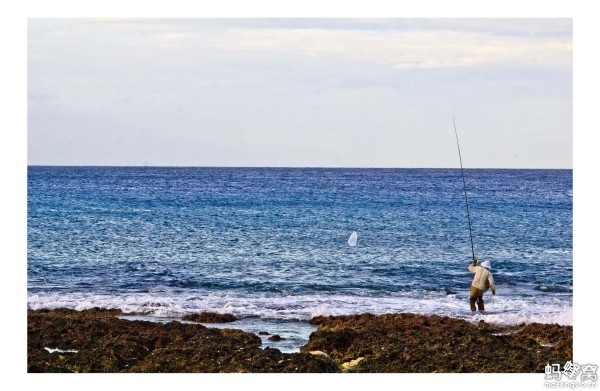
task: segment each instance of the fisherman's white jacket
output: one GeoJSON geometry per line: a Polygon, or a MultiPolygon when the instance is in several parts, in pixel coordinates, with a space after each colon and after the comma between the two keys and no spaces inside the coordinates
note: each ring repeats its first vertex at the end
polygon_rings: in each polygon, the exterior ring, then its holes
{"type": "Polygon", "coordinates": [[[489,289],[495,292],[495,288],[494,281],[492,275],[489,270],[483,267],[479,266],[473,266],[471,263],[468,267],[469,272],[476,273],[473,279],[472,286],[473,286],[485,292],[489,289]]]}

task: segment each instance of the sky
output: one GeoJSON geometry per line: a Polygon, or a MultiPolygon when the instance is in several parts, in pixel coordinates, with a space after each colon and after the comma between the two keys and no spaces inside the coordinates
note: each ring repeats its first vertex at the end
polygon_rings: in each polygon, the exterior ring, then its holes
{"type": "Polygon", "coordinates": [[[453,125],[455,119],[465,168],[573,168],[572,19],[202,19],[28,19],[28,111],[27,160],[29,165],[328,167],[460,167],[453,125]]]}

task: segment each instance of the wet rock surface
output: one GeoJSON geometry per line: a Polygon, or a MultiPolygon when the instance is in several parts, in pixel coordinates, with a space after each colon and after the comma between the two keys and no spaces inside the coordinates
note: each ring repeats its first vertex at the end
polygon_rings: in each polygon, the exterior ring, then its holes
{"type": "Polygon", "coordinates": [[[510,373],[543,372],[546,363],[564,363],[573,358],[572,326],[561,326],[554,324],[535,324],[507,327],[494,326],[482,321],[477,324],[457,319],[438,316],[425,316],[409,314],[393,314],[377,316],[369,314],[362,315],[312,318],[311,324],[318,326],[318,330],[311,335],[310,342],[300,350],[308,352],[317,350],[325,352],[339,364],[343,370],[354,372],[483,372],[510,373]]]}
{"type": "Polygon", "coordinates": [[[210,312],[202,312],[202,313],[183,316],[182,320],[191,321],[201,323],[225,323],[232,322],[238,320],[238,318],[231,314],[221,314],[210,312]]]}
{"type": "Polygon", "coordinates": [[[263,372],[340,372],[338,365],[330,359],[305,353],[283,354],[279,350],[270,348],[261,349],[260,337],[240,330],[208,328],[198,324],[185,324],[175,321],[165,324],[143,321],[132,321],[117,318],[121,311],[96,309],[78,312],[73,310],[59,309],[51,310],[28,311],[28,372],[263,372]],[[45,348],[77,351],[77,353],[49,353],[45,348]]]}
{"type": "Polygon", "coordinates": [[[564,363],[572,358],[572,326],[538,324],[500,327],[481,322],[475,324],[447,317],[406,314],[375,315],[367,314],[347,316],[313,318],[310,322],[318,327],[300,353],[286,354],[272,348],[261,349],[261,337],[240,330],[209,328],[199,324],[186,324],[175,321],[166,324],[144,321],[119,319],[120,310],[95,309],[83,311],[58,309],[54,310],[28,310],[28,372],[427,372],[538,372],[543,373],[546,363],[564,363]]]}

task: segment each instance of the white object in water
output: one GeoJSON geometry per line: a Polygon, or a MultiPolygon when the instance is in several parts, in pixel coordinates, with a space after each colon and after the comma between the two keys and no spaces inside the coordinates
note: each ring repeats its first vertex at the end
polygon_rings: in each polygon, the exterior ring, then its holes
{"type": "Polygon", "coordinates": [[[355,230],[350,236],[348,240],[348,244],[351,246],[355,246],[357,242],[357,233],[355,230]]]}

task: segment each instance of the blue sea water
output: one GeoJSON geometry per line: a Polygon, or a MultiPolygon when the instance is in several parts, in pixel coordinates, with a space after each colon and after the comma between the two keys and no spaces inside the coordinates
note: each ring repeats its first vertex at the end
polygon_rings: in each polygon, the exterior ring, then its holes
{"type": "Polygon", "coordinates": [[[460,169],[336,169],[228,168],[83,167],[36,167],[28,167],[28,308],[74,308],[109,307],[153,317],[178,317],[184,314],[207,310],[266,320],[306,320],[317,315],[405,312],[446,315],[506,324],[525,322],[555,322],[572,325],[572,170],[465,170],[476,255],[491,262],[498,293],[491,301],[491,293],[485,295],[488,313],[471,318],[467,296],[472,276],[468,271],[471,249],[460,169]],[[348,236],[355,230],[358,234],[357,246],[348,246],[348,236]]]}

